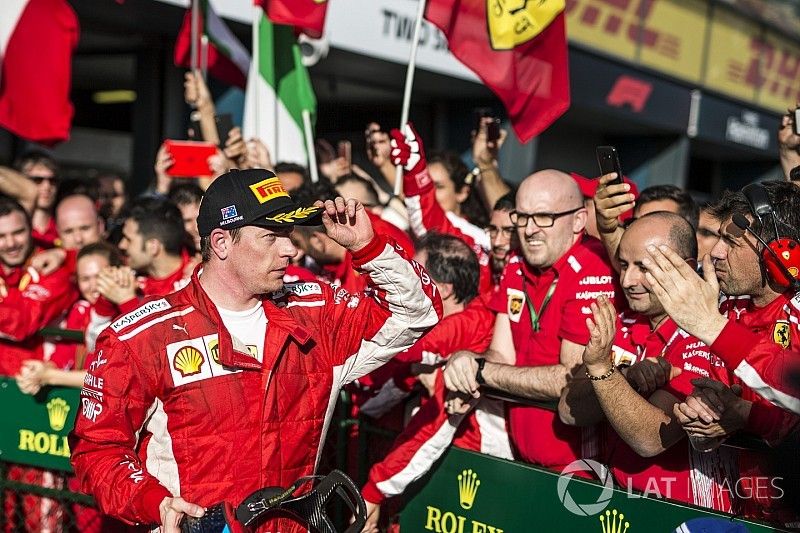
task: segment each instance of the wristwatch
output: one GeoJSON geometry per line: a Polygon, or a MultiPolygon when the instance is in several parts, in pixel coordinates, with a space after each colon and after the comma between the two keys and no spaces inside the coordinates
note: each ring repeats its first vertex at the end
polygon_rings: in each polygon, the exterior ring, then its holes
{"type": "Polygon", "coordinates": [[[475,378],[478,384],[482,385],[487,384],[482,374],[484,368],[486,363],[486,359],[482,357],[479,357],[474,359],[478,365],[478,369],[475,378]]]}

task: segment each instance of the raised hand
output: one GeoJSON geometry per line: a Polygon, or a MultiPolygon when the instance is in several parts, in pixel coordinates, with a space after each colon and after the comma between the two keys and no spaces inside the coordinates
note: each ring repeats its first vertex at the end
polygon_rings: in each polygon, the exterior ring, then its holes
{"type": "Polygon", "coordinates": [[[586,324],[590,334],[590,339],[583,352],[583,361],[590,374],[595,375],[605,374],[613,363],[611,355],[613,343],[616,331],[616,310],[607,297],[601,296],[596,302],[591,304],[592,318],[586,318],[586,324]]]}
{"type": "Polygon", "coordinates": [[[610,173],[600,177],[598,187],[594,197],[596,215],[598,230],[603,233],[612,233],[616,231],[619,226],[619,216],[633,209],[635,204],[635,196],[630,192],[630,185],[626,183],[611,185],[607,184],[618,177],[616,173],[610,173]]]}
{"type": "Polygon", "coordinates": [[[643,264],[647,269],[646,278],[668,315],[684,330],[710,346],[728,322],[718,311],[719,286],[713,264],[707,255],[703,260],[703,278],[699,276],[693,267],[667,246],[662,245],[657,248],[649,245],[647,250],[651,257],[643,259],[643,264]]]}
{"type": "Polygon", "coordinates": [[[329,237],[347,249],[354,252],[361,249],[371,242],[374,236],[373,228],[363,205],[359,202],[353,199],[346,200],[338,196],[335,200],[317,201],[314,205],[323,209],[322,222],[329,237]]]}
{"type": "Polygon", "coordinates": [[[391,156],[392,162],[396,165],[401,166],[406,174],[415,176],[423,174],[427,175],[427,163],[425,157],[424,148],[419,135],[410,122],[404,126],[402,134],[399,129],[392,129],[390,133],[392,139],[390,143],[391,149],[391,156]]]}

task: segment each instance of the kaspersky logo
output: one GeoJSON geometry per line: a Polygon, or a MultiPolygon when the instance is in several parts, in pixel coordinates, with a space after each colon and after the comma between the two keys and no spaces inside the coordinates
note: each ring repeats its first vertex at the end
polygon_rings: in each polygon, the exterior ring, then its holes
{"type": "Polygon", "coordinates": [[[261,205],[274,198],[282,196],[289,197],[278,178],[268,178],[257,183],[249,185],[249,187],[261,205]]]}
{"type": "Polygon", "coordinates": [[[542,32],[565,7],[565,0],[487,0],[487,23],[491,46],[496,50],[509,50],[532,39],[542,32]]]}

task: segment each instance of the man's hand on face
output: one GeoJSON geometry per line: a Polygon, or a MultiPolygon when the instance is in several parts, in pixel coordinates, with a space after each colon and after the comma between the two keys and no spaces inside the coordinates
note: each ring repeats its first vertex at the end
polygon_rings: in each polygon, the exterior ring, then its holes
{"type": "Polygon", "coordinates": [[[479,386],[476,380],[476,376],[478,369],[478,363],[475,359],[476,354],[469,351],[460,351],[453,354],[448,359],[444,371],[444,375],[445,385],[448,390],[468,394],[475,398],[480,397],[479,386]]]}
{"type": "Polygon", "coordinates": [[[676,418],[690,436],[709,438],[724,437],[732,435],[744,427],[748,419],[752,403],[741,398],[741,386],[735,385],[730,387],[718,381],[707,378],[699,378],[691,381],[695,387],[691,394],[681,403],[675,405],[673,411],[676,418]]]}
{"type": "Polygon", "coordinates": [[[625,377],[634,389],[642,396],[646,398],[654,392],[662,387],[672,379],[680,374],[683,371],[678,367],[672,366],[667,360],[662,357],[648,357],[630,367],[624,372],[625,377]]]}
{"type": "Polygon", "coordinates": [[[647,250],[651,257],[643,259],[643,264],[647,269],[646,278],[656,296],[670,317],[683,329],[690,334],[695,336],[709,346],[714,342],[727,323],[725,317],[720,314],[718,309],[719,285],[711,259],[707,255],[703,260],[703,278],[682,258],[667,246],[662,245],[657,248],[650,245],[647,250]]]}
{"type": "Polygon", "coordinates": [[[322,222],[329,237],[347,249],[354,252],[361,249],[371,242],[374,236],[373,228],[363,205],[359,202],[353,199],[346,200],[338,196],[335,200],[317,201],[314,205],[323,209],[322,222]]]}
{"type": "Polygon", "coordinates": [[[197,518],[202,517],[205,513],[205,509],[198,505],[187,502],[182,497],[165,497],[159,506],[161,525],[159,528],[159,533],[180,533],[180,523],[184,516],[187,515],[197,518]]]}
{"type": "Polygon", "coordinates": [[[590,336],[589,342],[586,346],[583,355],[583,361],[588,372],[595,377],[607,373],[613,363],[611,356],[613,343],[616,331],[616,310],[606,296],[601,296],[596,303],[591,303],[592,318],[586,318],[586,323],[590,336]]]}
{"type": "Polygon", "coordinates": [[[109,301],[117,305],[130,300],[136,296],[137,283],[134,271],[128,267],[106,267],[99,273],[97,281],[98,292],[109,301]]]}
{"type": "Polygon", "coordinates": [[[40,273],[45,276],[53,273],[62,266],[66,258],[66,251],[60,248],[54,248],[37,252],[31,259],[31,266],[40,273]]]}

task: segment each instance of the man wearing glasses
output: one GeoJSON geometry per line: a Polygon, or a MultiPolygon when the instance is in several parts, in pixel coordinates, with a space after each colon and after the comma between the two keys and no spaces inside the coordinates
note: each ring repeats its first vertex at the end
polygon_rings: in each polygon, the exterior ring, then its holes
{"type": "Polygon", "coordinates": [[[32,225],[32,233],[35,243],[45,247],[51,247],[58,238],[58,234],[53,215],[53,210],[58,189],[58,168],[56,162],[46,153],[39,151],[33,151],[27,153],[14,162],[15,169],[23,174],[33,181],[38,191],[35,208],[31,213],[32,225]]]}
{"type": "MultiPolygon", "coordinates": [[[[613,300],[617,289],[614,274],[601,243],[584,232],[587,214],[579,187],[569,175],[555,170],[544,170],[531,175],[521,184],[516,197],[516,209],[510,214],[520,242],[521,255],[511,259],[490,305],[497,313],[490,349],[482,355],[464,351],[452,356],[445,370],[445,381],[448,389],[477,397],[483,385],[528,398],[548,402],[557,400],[571,373],[580,363],[584,346],[590,339],[585,320],[591,316],[590,304],[603,294],[613,300]]],[[[579,457],[592,457],[596,451],[588,438],[583,448],[581,430],[565,426],[553,411],[536,407],[512,406],[509,411],[510,432],[520,459],[555,469],[561,469],[579,457]]]]}
{"type": "Polygon", "coordinates": [[[510,218],[515,206],[515,199],[514,192],[509,192],[501,197],[494,205],[489,223],[485,230],[491,241],[490,256],[490,264],[494,287],[498,285],[503,272],[511,256],[511,252],[519,248],[516,237],[517,231],[510,218]]]}

